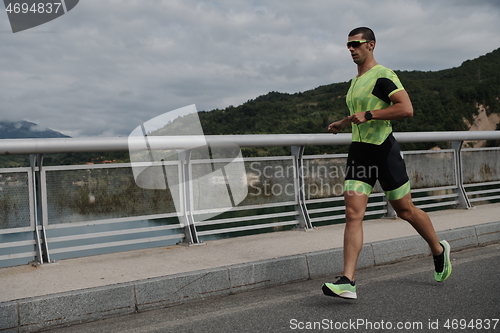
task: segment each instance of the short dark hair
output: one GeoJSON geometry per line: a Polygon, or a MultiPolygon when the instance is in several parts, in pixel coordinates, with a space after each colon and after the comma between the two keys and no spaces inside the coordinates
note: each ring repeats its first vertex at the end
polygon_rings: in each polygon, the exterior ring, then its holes
{"type": "Polygon", "coordinates": [[[354,36],[358,34],[362,34],[362,38],[366,39],[367,40],[371,40],[376,41],[374,32],[370,28],[366,27],[359,27],[355,29],[354,29],[350,32],[348,36],[354,36]]]}

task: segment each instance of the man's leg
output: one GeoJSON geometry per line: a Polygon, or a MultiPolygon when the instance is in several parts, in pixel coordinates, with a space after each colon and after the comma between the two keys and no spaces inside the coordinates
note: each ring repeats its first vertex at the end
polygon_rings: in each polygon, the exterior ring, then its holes
{"type": "Polygon", "coordinates": [[[450,259],[450,245],[445,241],[439,242],[435,231],[429,216],[419,208],[415,207],[411,199],[411,194],[409,193],[400,199],[396,200],[390,200],[391,204],[397,213],[399,217],[408,221],[427,242],[433,255],[435,267],[434,277],[437,282],[443,282],[449,277],[452,271],[452,267],[450,259]]]}
{"type": "Polygon", "coordinates": [[[396,200],[389,200],[394,209],[399,217],[409,222],[414,228],[427,242],[433,255],[438,255],[443,252],[443,248],[439,242],[433,225],[429,217],[425,212],[414,205],[411,198],[411,193],[409,193],[400,199],[396,200]]]}
{"type": "Polygon", "coordinates": [[[371,186],[367,187],[358,183],[361,187],[365,189],[364,193],[355,191],[347,190],[344,193],[346,211],[346,224],[344,232],[344,276],[334,283],[325,283],[322,287],[323,293],[328,296],[340,297],[350,299],[357,299],[356,288],[354,281],[356,266],[359,254],[363,245],[363,234],[362,223],[367,205],[369,192],[365,192],[368,187],[371,192],[371,186]]]}
{"type": "Polygon", "coordinates": [[[346,210],[345,209],[346,217],[346,224],[344,232],[344,275],[352,281],[354,281],[357,261],[363,245],[363,229],[362,224],[368,201],[368,196],[362,193],[353,191],[346,191],[344,194],[346,210]]]}

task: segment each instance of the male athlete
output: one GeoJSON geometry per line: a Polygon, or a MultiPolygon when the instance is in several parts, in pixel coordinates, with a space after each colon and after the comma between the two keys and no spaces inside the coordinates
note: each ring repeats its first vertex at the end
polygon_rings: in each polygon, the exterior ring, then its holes
{"type": "Polygon", "coordinates": [[[391,120],[413,117],[413,108],[409,97],[395,73],[375,61],[373,53],[376,43],[375,36],[372,30],[362,26],[351,31],[348,37],[347,47],[358,70],[358,75],[353,79],[345,99],[351,115],[329,125],[328,129],[331,133],[336,134],[352,123],[352,142],[349,151],[344,189],[344,195],[346,210],[346,225],[344,233],[344,271],[339,280],[333,283],[326,283],[321,287],[325,295],[353,299],[357,298],[355,282],[355,268],[363,243],[363,233],[362,224],[369,196],[378,178],[387,198],[399,217],[409,222],[427,242],[433,255],[435,267],[434,278],[440,283],[448,278],[452,269],[450,259],[450,247],[447,241],[439,242],[431,221],[427,214],[413,204],[410,192],[410,184],[405,165],[400,149],[392,133],[391,120]]]}

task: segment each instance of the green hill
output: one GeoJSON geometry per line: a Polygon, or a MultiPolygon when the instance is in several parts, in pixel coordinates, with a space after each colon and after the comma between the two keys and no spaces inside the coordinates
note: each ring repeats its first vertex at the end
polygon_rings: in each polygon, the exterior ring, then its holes
{"type": "Polygon", "coordinates": [[[6,121],[0,121],[0,139],[7,139],[30,138],[66,138],[70,137],[61,133],[50,129],[44,128],[40,128],[37,124],[25,121],[18,121],[14,122],[6,121]]]}
{"type": "MultiPolygon", "coordinates": [[[[15,122],[3,120],[4,121],[0,121],[0,139],[42,138],[68,138],[68,136],[56,131],[47,128],[43,128],[34,123],[25,121],[15,121],[15,122]]],[[[11,167],[21,167],[29,165],[29,157],[25,156],[12,155],[10,156],[0,156],[0,168],[11,167]]]]}
{"type": "MultiPolygon", "coordinates": [[[[473,60],[467,60],[459,67],[438,71],[396,71],[409,94],[414,106],[414,118],[392,121],[394,132],[443,131],[459,131],[468,129],[464,119],[473,124],[473,116],[478,113],[478,105],[484,105],[489,113],[500,112],[500,48],[492,52],[473,60]]],[[[272,92],[249,101],[237,107],[230,106],[222,110],[218,109],[207,112],[200,112],[200,118],[205,135],[240,134],[326,133],[328,124],[343,117],[349,113],[345,101],[345,96],[349,87],[349,81],[322,86],[305,92],[292,94],[272,92]]],[[[244,149],[246,155],[288,154],[287,148],[256,148],[254,149],[244,149]]],[[[312,154],[345,152],[347,147],[310,147],[306,153],[312,154]]],[[[420,144],[406,144],[404,149],[427,149],[437,144],[434,143],[424,143],[420,144]]]]}

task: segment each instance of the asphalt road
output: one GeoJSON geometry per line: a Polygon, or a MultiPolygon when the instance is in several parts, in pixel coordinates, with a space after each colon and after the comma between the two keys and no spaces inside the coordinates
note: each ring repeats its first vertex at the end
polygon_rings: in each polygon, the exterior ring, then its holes
{"type": "Polygon", "coordinates": [[[453,272],[449,279],[442,283],[436,283],[432,276],[433,263],[430,257],[360,270],[357,275],[358,300],[347,300],[324,296],[321,291],[321,284],[335,278],[329,277],[237,294],[222,298],[203,301],[70,327],[50,331],[58,333],[118,332],[122,333],[153,332],[202,332],[206,333],[237,332],[375,332],[500,332],[500,243],[452,253],[453,272]]]}

